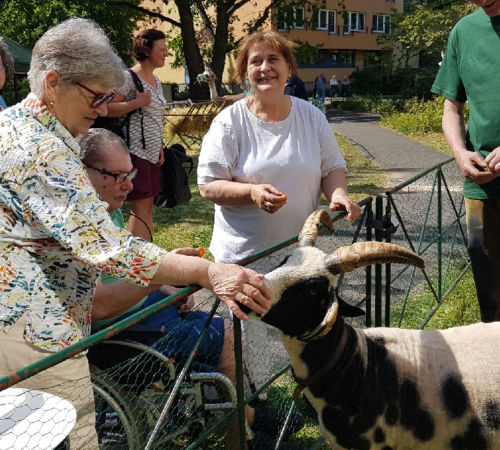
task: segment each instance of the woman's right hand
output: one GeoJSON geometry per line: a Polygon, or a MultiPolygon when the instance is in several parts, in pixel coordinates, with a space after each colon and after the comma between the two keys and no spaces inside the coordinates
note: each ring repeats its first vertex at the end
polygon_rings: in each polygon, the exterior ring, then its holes
{"type": "Polygon", "coordinates": [[[250,195],[253,202],[261,209],[268,213],[273,214],[286,204],[287,200],[287,196],[279,191],[273,186],[269,184],[252,184],[250,190],[250,195]]]}
{"type": "Polygon", "coordinates": [[[242,305],[259,314],[263,314],[270,309],[270,301],[272,297],[272,292],[264,285],[264,275],[258,273],[252,270],[233,264],[211,263],[208,269],[208,280],[210,285],[210,289],[219,298],[226,303],[235,316],[242,320],[247,320],[248,316],[241,310],[238,304],[242,305]]]}
{"type": "Polygon", "coordinates": [[[148,106],[151,102],[151,93],[150,91],[146,91],[142,92],[137,91],[136,94],[135,100],[137,107],[138,108],[148,106]]]}

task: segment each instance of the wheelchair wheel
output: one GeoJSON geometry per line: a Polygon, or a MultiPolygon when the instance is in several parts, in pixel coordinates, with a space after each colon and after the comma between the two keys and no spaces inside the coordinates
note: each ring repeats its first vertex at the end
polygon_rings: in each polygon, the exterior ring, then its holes
{"type": "Polygon", "coordinates": [[[142,450],[145,446],[147,431],[146,421],[142,410],[138,407],[135,394],[120,386],[115,379],[104,372],[93,372],[92,377],[92,383],[94,392],[96,416],[96,425],[99,441],[99,450],[142,450]]]}

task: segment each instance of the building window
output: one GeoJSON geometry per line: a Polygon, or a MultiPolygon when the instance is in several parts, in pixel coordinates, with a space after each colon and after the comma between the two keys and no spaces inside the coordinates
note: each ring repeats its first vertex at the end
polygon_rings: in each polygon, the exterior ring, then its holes
{"type": "Polygon", "coordinates": [[[317,30],[328,30],[331,34],[335,33],[335,11],[329,10],[318,10],[317,30]]]}
{"type": "Polygon", "coordinates": [[[347,20],[344,24],[344,33],[348,33],[352,31],[365,31],[365,13],[349,12],[347,20]]]}
{"type": "Polygon", "coordinates": [[[304,63],[297,57],[297,63],[299,68],[324,68],[355,67],[354,60],[355,62],[355,52],[352,50],[333,50],[319,49],[317,59],[314,63],[304,63]]]}
{"type": "Polygon", "coordinates": [[[372,31],[378,33],[389,33],[390,31],[390,16],[388,15],[378,14],[374,14],[373,17],[373,26],[372,31]]]}
{"type": "Polygon", "coordinates": [[[304,28],[305,17],[304,14],[304,7],[294,7],[291,11],[289,10],[279,12],[278,17],[278,31],[284,31],[293,28],[304,28]]]}

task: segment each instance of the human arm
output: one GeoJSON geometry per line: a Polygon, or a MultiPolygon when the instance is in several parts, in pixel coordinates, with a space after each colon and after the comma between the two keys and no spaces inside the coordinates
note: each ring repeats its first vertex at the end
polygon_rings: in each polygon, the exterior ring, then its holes
{"type": "MultiPolygon", "coordinates": [[[[488,164],[479,153],[467,149],[465,144],[464,111],[464,103],[448,99],[445,99],[443,110],[442,125],[443,131],[449,145],[453,152],[456,162],[464,176],[470,181],[480,184],[488,183],[498,175],[493,170],[487,171],[483,170],[488,168],[488,164]]],[[[496,148],[495,149],[494,154],[489,160],[494,168],[499,161],[496,148]]]]}
{"type": "Polygon", "coordinates": [[[346,173],[344,169],[336,169],[327,174],[327,176],[321,179],[321,189],[325,196],[330,202],[329,206],[331,211],[346,210],[347,212],[347,220],[351,222],[355,221],[361,213],[361,208],[355,201],[348,197],[347,188],[346,173]]]}
{"type": "Polygon", "coordinates": [[[238,206],[254,204],[268,213],[274,213],[286,203],[287,199],[286,195],[282,193],[270,184],[259,184],[243,183],[225,180],[215,180],[207,184],[199,185],[201,196],[221,206],[238,206]]]}
{"type": "Polygon", "coordinates": [[[119,117],[137,109],[149,105],[151,102],[151,92],[147,91],[141,92],[137,91],[135,97],[127,102],[122,94],[117,94],[113,100],[107,105],[107,117],[119,117]]]}
{"type": "Polygon", "coordinates": [[[244,268],[234,264],[227,264],[215,263],[196,257],[175,254],[171,252],[166,254],[151,282],[155,284],[186,285],[194,284],[209,289],[221,300],[226,303],[236,317],[245,320],[249,317],[241,310],[239,304],[249,308],[257,313],[264,314],[270,307],[271,293],[264,283],[264,275],[259,274],[252,270],[244,268]]]}

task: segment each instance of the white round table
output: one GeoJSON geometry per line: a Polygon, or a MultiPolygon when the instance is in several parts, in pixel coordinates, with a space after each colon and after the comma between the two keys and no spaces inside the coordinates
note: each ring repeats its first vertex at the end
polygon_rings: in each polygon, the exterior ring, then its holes
{"type": "Polygon", "coordinates": [[[54,395],[40,391],[21,388],[8,388],[0,392],[0,450],[53,449],[67,437],[76,422],[76,410],[70,402],[54,395]]]}

